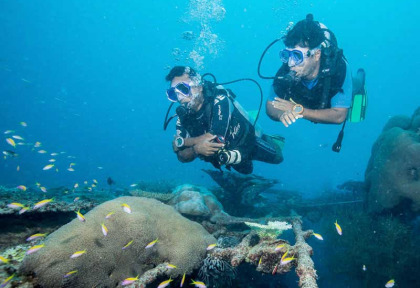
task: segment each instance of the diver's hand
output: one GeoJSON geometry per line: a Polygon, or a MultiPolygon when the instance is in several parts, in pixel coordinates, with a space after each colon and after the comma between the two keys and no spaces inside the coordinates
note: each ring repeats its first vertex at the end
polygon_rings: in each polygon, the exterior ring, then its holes
{"type": "Polygon", "coordinates": [[[276,97],[275,97],[273,102],[272,100],[272,103],[273,107],[284,112],[289,111],[291,112],[292,111],[295,104],[295,103],[292,102],[287,100],[276,97]]]}
{"type": "Polygon", "coordinates": [[[196,143],[193,147],[194,150],[197,154],[205,156],[211,156],[217,153],[218,150],[224,147],[224,144],[215,142],[212,141],[216,138],[216,135],[213,135],[209,133],[206,133],[196,139],[196,143]]]}
{"type": "Polygon", "coordinates": [[[293,113],[295,112],[289,111],[285,111],[279,118],[279,119],[283,124],[286,128],[287,127],[293,123],[298,119],[304,117],[301,115],[293,113]]]}

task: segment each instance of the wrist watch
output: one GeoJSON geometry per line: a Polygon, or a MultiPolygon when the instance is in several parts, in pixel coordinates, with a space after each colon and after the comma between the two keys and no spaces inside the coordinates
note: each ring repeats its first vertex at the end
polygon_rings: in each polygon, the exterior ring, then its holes
{"type": "Polygon", "coordinates": [[[304,107],[300,104],[295,104],[292,109],[293,113],[298,114],[298,115],[303,114],[304,110],[304,107]]]}
{"type": "Polygon", "coordinates": [[[177,148],[181,148],[185,145],[185,141],[183,137],[179,136],[175,138],[175,145],[177,148]]]}

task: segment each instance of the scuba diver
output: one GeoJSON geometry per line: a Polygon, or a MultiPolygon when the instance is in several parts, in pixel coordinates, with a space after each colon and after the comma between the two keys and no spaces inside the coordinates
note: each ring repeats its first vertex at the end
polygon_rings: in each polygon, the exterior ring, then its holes
{"type": "MultiPolygon", "coordinates": [[[[166,93],[169,101],[181,104],[176,109],[177,122],[176,127],[176,135],[172,143],[173,149],[177,156],[179,161],[184,163],[193,161],[197,157],[212,164],[219,170],[223,165],[229,170],[233,167],[238,173],[249,174],[253,171],[253,159],[277,165],[283,161],[282,148],[284,139],[278,136],[271,136],[263,134],[251,123],[250,119],[234,98],[235,96],[231,90],[212,82],[203,80],[199,74],[190,67],[175,66],[165,78],[172,84],[166,93]]],[[[165,130],[168,123],[165,119],[165,130]]]]}
{"type": "Polygon", "coordinates": [[[333,151],[340,152],[346,119],[352,122],[358,122],[364,119],[366,104],[366,92],[364,87],[365,73],[363,69],[359,69],[357,76],[353,80],[349,65],[343,54],[343,50],[339,48],[334,34],[323,24],[313,20],[313,14],[308,14],[305,20],[300,21],[282,38],[276,40],[268,46],[261,57],[258,69],[259,76],[265,79],[274,79],[270,96],[266,103],[266,113],[273,121],[280,121],[286,128],[300,118],[306,119],[315,123],[334,124],[344,123],[337,140],[333,147],[333,151]],[[265,77],[260,75],[260,67],[263,56],[270,47],[279,40],[283,40],[286,48],[280,51],[280,57],[283,64],[274,77],[265,77]],[[356,93],[360,97],[355,97],[356,93]]]}

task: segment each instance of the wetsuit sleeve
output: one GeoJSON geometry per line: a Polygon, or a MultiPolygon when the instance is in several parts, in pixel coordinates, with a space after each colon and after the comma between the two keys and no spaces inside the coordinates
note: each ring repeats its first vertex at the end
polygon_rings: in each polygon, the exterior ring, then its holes
{"type": "Polygon", "coordinates": [[[178,117],[176,124],[176,135],[181,137],[184,138],[190,137],[190,136],[187,131],[182,125],[180,120],[178,117]]]}
{"type": "Polygon", "coordinates": [[[349,108],[351,104],[352,98],[352,81],[351,70],[349,65],[346,61],[346,74],[344,82],[343,81],[342,91],[339,92],[331,98],[331,108],[349,108]]]}
{"type": "Polygon", "coordinates": [[[220,95],[215,98],[213,105],[211,124],[209,133],[216,135],[226,137],[226,136],[232,115],[233,111],[233,105],[227,96],[220,95]]]}

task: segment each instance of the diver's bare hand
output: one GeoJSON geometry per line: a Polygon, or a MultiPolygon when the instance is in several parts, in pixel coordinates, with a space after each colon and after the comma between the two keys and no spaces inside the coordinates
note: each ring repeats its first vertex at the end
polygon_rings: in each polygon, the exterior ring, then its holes
{"type": "Polygon", "coordinates": [[[287,127],[293,123],[298,119],[303,117],[302,115],[296,114],[290,111],[285,111],[279,118],[279,119],[283,124],[286,128],[287,127]]]}
{"type": "Polygon", "coordinates": [[[295,104],[293,102],[276,97],[275,97],[273,101],[272,102],[273,107],[284,112],[289,111],[291,112],[295,104]]]}
{"type": "Polygon", "coordinates": [[[193,147],[194,151],[198,154],[205,156],[211,156],[217,153],[218,150],[224,147],[224,144],[215,142],[211,142],[216,138],[216,135],[213,135],[209,133],[205,133],[207,134],[201,135],[199,140],[193,147]]]}

